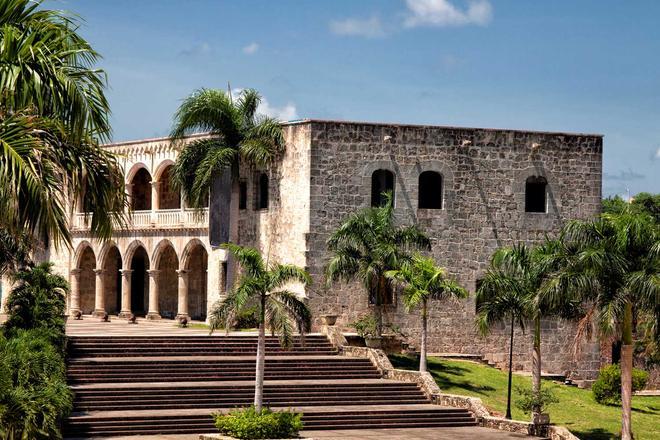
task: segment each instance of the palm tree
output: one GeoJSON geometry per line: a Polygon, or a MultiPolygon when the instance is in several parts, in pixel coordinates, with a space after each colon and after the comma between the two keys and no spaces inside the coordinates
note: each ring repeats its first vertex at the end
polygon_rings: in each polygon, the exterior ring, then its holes
{"type": "Polygon", "coordinates": [[[120,167],[113,156],[99,148],[97,142],[110,139],[110,128],[108,120],[109,108],[104,92],[106,81],[105,72],[93,67],[100,57],[77,32],[79,22],[60,11],[40,9],[41,1],[19,0],[1,0],[0,5],[0,132],[0,226],[16,237],[27,231],[39,240],[70,243],[67,207],[68,200],[82,198],[84,210],[91,212],[91,230],[103,238],[111,236],[113,222],[121,222],[126,199],[120,167]]]}
{"type": "MultiPolygon", "coordinates": [[[[239,195],[240,191],[239,174],[241,164],[264,167],[276,160],[284,150],[285,142],[280,123],[275,119],[257,115],[256,111],[262,97],[253,89],[242,90],[235,102],[230,95],[221,90],[202,89],[196,91],[184,100],[175,115],[172,133],[173,143],[178,144],[188,135],[199,132],[208,132],[209,137],[195,140],[184,146],[174,166],[173,181],[181,190],[188,205],[194,208],[203,208],[211,197],[209,232],[212,246],[227,242],[237,243],[238,235],[239,195]]],[[[228,261],[227,285],[232,286],[234,274],[233,258],[228,261]]]]}
{"type": "Polygon", "coordinates": [[[419,371],[423,372],[427,371],[427,322],[428,312],[427,307],[429,299],[458,299],[468,297],[468,292],[447,276],[445,269],[436,265],[432,258],[415,255],[411,264],[407,264],[396,270],[386,272],[387,277],[403,285],[403,301],[408,313],[413,309],[421,306],[422,328],[421,334],[420,363],[419,371]]]}
{"type": "Polygon", "coordinates": [[[632,439],[631,413],[632,381],[633,328],[638,313],[646,313],[657,316],[660,305],[660,232],[651,215],[636,213],[627,210],[621,213],[605,214],[595,221],[574,221],[566,225],[560,236],[561,247],[556,250],[555,257],[558,269],[551,274],[541,290],[548,302],[559,303],[564,296],[586,304],[585,312],[578,326],[578,337],[588,331],[592,321],[597,322],[601,336],[618,335],[622,340],[621,358],[622,390],[622,439],[632,439]]]}
{"type": "Polygon", "coordinates": [[[377,323],[377,334],[382,336],[382,306],[387,297],[390,281],[385,275],[387,271],[400,269],[404,263],[411,261],[410,251],[417,250],[430,249],[430,240],[416,225],[400,226],[396,224],[391,193],[386,193],[384,206],[367,208],[350,215],[329,238],[327,242],[328,248],[334,255],[326,270],[328,282],[360,280],[373,302],[377,323]]]}
{"type": "MultiPolygon", "coordinates": [[[[511,248],[500,248],[493,255],[490,266],[476,291],[476,324],[482,335],[487,335],[494,324],[510,322],[509,366],[507,400],[506,418],[511,420],[512,359],[513,355],[514,331],[516,324],[524,330],[526,320],[532,315],[530,307],[532,296],[537,291],[532,284],[532,278],[529,265],[530,257],[528,249],[523,245],[518,245],[511,248]]],[[[534,357],[538,357],[539,385],[540,383],[540,336],[538,347],[536,343],[537,339],[535,333],[535,342],[534,357]]]]}
{"type": "Polygon", "coordinates": [[[265,262],[257,249],[224,243],[223,247],[231,252],[237,260],[242,273],[235,286],[224,301],[217,304],[209,316],[211,332],[221,328],[227,328],[233,317],[243,311],[257,308],[259,328],[256,370],[254,407],[260,412],[263,404],[263,388],[265,357],[265,329],[266,325],[274,332],[278,333],[283,347],[292,346],[293,334],[292,320],[301,336],[310,330],[311,323],[311,314],[305,302],[299,299],[295,293],[286,289],[286,285],[293,282],[307,284],[311,283],[310,277],[305,270],[294,265],[265,262]]]}

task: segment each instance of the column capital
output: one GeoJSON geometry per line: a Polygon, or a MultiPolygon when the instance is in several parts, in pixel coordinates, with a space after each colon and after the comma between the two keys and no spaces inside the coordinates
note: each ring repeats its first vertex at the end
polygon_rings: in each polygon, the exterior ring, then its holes
{"type": "Polygon", "coordinates": [[[70,272],[71,275],[75,276],[79,275],[82,271],[82,269],[78,268],[74,269],[73,268],[70,272]]]}
{"type": "Polygon", "coordinates": [[[130,276],[134,271],[135,270],[129,269],[119,269],[120,273],[124,276],[130,276]]]}
{"type": "Polygon", "coordinates": [[[183,277],[188,275],[189,274],[189,270],[185,269],[180,269],[176,270],[176,274],[177,273],[179,277],[183,277]]]}
{"type": "Polygon", "coordinates": [[[94,273],[98,276],[103,275],[106,271],[103,269],[94,269],[94,273]]]}
{"type": "Polygon", "coordinates": [[[149,276],[154,277],[158,275],[161,271],[156,269],[151,269],[146,271],[147,272],[149,276]]]}
{"type": "Polygon", "coordinates": [[[156,188],[160,186],[161,182],[162,181],[152,181],[150,182],[152,186],[152,187],[156,187],[156,188]]]}

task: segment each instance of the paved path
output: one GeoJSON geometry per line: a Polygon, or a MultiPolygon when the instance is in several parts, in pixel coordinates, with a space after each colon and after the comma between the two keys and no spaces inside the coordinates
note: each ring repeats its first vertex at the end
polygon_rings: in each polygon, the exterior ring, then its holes
{"type": "MultiPolygon", "coordinates": [[[[498,440],[531,439],[537,438],[529,436],[480,427],[466,427],[462,428],[440,428],[430,429],[426,428],[390,429],[334,430],[320,431],[303,431],[300,436],[322,440],[436,440],[441,439],[464,440],[498,440]]],[[[99,438],[98,440],[199,440],[199,435],[158,435],[152,436],[108,437],[99,438]]]]}

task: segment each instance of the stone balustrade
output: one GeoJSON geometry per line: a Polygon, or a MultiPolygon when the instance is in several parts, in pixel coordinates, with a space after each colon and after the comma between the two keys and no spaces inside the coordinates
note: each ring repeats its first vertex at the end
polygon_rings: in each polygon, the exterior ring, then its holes
{"type": "MultiPolygon", "coordinates": [[[[154,228],[204,228],[208,227],[208,207],[201,210],[189,209],[165,209],[146,211],[134,211],[130,215],[124,229],[134,230],[154,228]]],[[[77,213],[73,215],[72,224],[73,230],[78,230],[82,231],[89,230],[91,219],[91,214],[87,213],[77,213]]]]}

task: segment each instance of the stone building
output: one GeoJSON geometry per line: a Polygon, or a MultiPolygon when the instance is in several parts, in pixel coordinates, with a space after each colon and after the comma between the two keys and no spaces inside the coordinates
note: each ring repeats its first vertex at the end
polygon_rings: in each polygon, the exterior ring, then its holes
{"type": "MultiPolygon", "coordinates": [[[[317,320],[321,314],[338,314],[338,323],[349,329],[349,323],[370,309],[368,294],[358,285],[325,286],[323,272],[329,258],[325,240],[348,214],[378,202],[382,190],[393,190],[397,216],[401,222],[418,223],[432,238],[434,257],[472,293],[496,248],[518,242],[536,243],[557,232],[566,220],[592,218],[600,211],[602,166],[602,136],[598,135],[491,129],[304,120],[284,123],[287,148],[281,162],[267,170],[242,168],[239,229],[240,243],[258,247],[273,260],[305,266],[313,276],[314,285],[297,291],[307,297],[317,320]]],[[[74,248],[51,255],[59,270],[70,278],[72,289],[69,306],[89,314],[95,311],[124,314],[130,311],[156,318],[185,315],[204,320],[208,310],[224,293],[225,251],[211,248],[208,241],[208,213],[188,209],[170,185],[170,170],[177,153],[166,138],[107,145],[108,149],[121,155],[132,211],[131,222],[106,243],[95,242],[89,235],[85,213],[73,213],[74,248]]],[[[474,329],[474,295],[460,303],[434,302],[430,314],[430,352],[479,354],[496,363],[504,365],[509,343],[505,326],[483,339],[474,329]]],[[[599,366],[598,343],[582,343],[578,359],[573,359],[573,324],[549,320],[543,323],[544,371],[590,378],[599,366]]],[[[386,308],[386,319],[400,326],[413,343],[417,341],[421,322],[416,314],[407,314],[394,294],[386,308]]],[[[531,368],[531,335],[517,332],[514,356],[516,369],[531,368]]]]}

